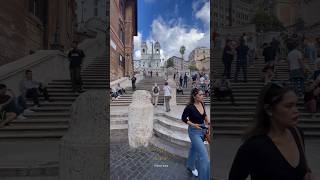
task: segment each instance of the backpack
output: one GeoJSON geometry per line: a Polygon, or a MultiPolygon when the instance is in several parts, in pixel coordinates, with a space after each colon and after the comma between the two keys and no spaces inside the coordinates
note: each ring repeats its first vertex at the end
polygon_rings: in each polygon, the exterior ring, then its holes
{"type": "Polygon", "coordinates": [[[153,89],[153,91],[155,94],[159,92],[159,90],[157,86],[153,89]]]}

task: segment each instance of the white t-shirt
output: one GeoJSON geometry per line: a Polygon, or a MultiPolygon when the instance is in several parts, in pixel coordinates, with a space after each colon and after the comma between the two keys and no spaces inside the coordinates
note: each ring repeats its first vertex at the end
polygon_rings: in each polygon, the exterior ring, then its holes
{"type": "Polygon", "coordinates": [[[163,87],[164,95],[165,96],[171,96],[171,90],[170,86],[167,85],[163,87]]]}
{"type": "Polygon", "coordinates": [[[302,57],[302,53],[299,50],[295,49],[293,50],[289,53],[287,58],[289,63],[289,70],[293,70],[303,68],[300,66],[299,59],[300,59],[304,58],[302,57]]]}
{"type": "Polygon", "coordinates": [[[200,84],[204,84],[205,78],[202,76],[200,79],[200,84]]]}

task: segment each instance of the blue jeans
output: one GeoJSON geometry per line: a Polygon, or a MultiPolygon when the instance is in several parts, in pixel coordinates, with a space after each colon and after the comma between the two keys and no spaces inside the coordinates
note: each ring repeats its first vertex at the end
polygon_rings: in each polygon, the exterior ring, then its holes
{"type": "Polygon", "coordinates": [[[210,162],[206,148],[202,139],[206,131],[205,129],[197,129],[192,126],[188,126],[188,131],[189,137],[191,141],[191,148],[190,148],[188,157],[187,162],[187,166],[190,170],[194,170],[196,166],[195,165],[196,159],[198,162],[198,166],[199,180],[209,180],[210,178],[210,162]]]}

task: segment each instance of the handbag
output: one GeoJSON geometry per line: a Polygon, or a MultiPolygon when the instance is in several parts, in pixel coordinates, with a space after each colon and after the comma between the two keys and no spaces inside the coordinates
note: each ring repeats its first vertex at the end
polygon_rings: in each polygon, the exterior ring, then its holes
{"type": "Polygon", "coordinates": [[[299,143],[302,148],[303,153],[305,160],[305,161],[307,172],[304,178],[304,180],[315,180],[315,178],[312,172],[311,171],[311,170],[306,159],[305,150],[304,144],[302,138],[301,134],[300,133],[297,128],[294,128],[297,134],[299,139],[299,143]]]}

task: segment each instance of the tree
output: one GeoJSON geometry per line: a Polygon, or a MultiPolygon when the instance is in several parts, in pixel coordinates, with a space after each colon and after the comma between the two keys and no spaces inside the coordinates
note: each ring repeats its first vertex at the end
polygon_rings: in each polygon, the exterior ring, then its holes
{"type": "Polygon", "coordinates": [[[183,56],[185,52],[185,48],[186,50],[185,46],[181,46],[180,49],[180,53],[182,57],[181,66],[182,71],[183,69],[183,65],[184,61],[183,56]]]}
{"type": "Polygon", "coordinates": [[[189,68],[190,71],[198,71],[198,70],[195,64],[190,64],[188,68],[189,68]]]}
{"type": "Polygon", "coordinates": [[[167,67],[166,65],[167,68],[172,67],[174,67],[174,63],[173,59],[168,59],[167,62],[167,67]]]}

